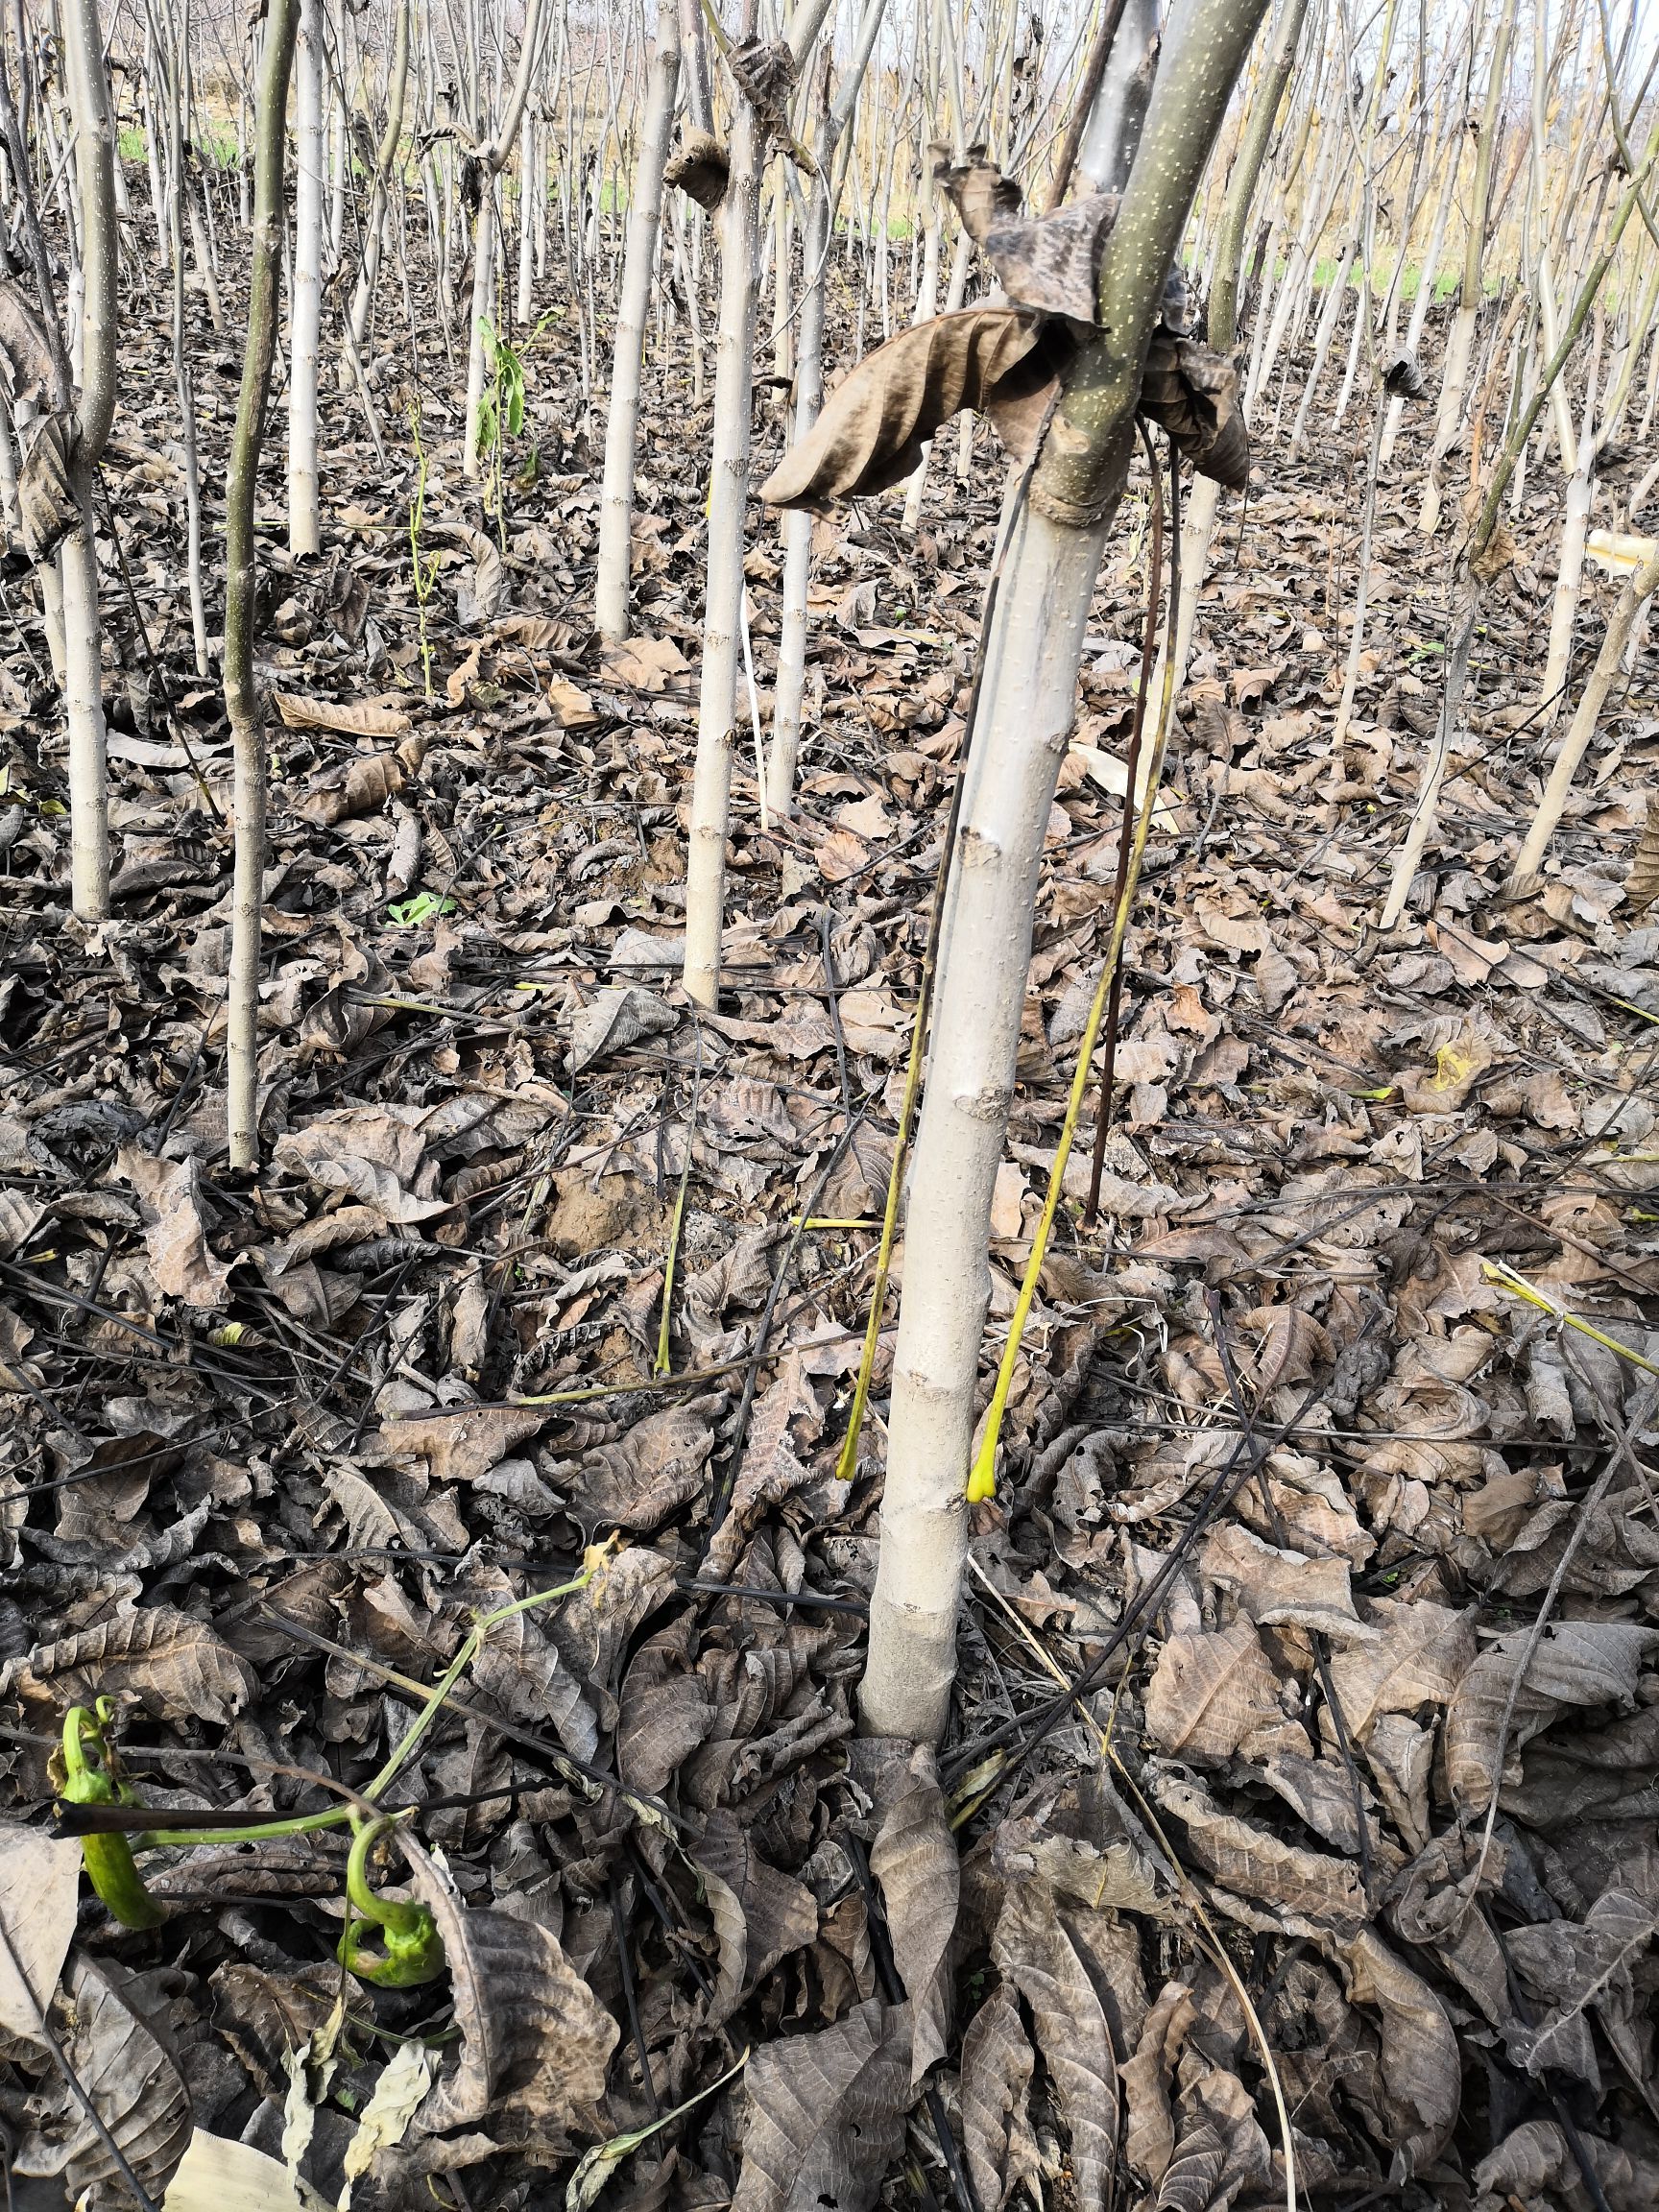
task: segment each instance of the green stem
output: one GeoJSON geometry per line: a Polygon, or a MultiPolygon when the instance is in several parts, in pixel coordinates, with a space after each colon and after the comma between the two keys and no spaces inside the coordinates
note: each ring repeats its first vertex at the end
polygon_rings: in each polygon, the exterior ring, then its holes
{"type": "MultiPolygon", "coordinates": [[[[146,1831],[131,1842],[123,1833],[109,1833],[83,1838],[84,1858],[97,1893],[124,1926],[153,1928],[165,1917],[164,1908],[149,1895],[132,1850],[260,1842],[322,1832],[362,1821],[355,1803],[230,1829],[146,1831]]],[[[376,1801],[400,1773],[494,1624],[584,1589],[603,1565],[603,1553],[569,1581],[506,1604],[478,1619],[395,1750],[359,1795],[376,1801]]],[[[109,1699],[100,1697],[94,1711],[73,1706],[65,1716],[61,1754],[63,1801],[78,1804],[138,1804],[135,1793],[120,1781],[118,1765],[104,1731],[114,1711],[109,1699]]],[[[376,1917],[365,1904],[367,1853],[394,1817],[360,1824],[348,1866],[348,1897],[370,1918],[376,1917]],[[358,1889],[351,1888],[351,1863],[356,1863],[358,1889]]],[[[415,1936],[425,1936],[424,1923],[405,1946],[404,1964],[412,1957],[415,1936]]],[[[397,1906],[398,1915],[427,1909],[397,1906]]]]}

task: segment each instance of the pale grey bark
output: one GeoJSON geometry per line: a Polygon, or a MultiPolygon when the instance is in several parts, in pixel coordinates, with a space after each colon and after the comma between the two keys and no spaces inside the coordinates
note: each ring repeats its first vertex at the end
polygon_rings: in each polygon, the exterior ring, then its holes
{"type": "Polygon", "coordinates": [[[1603,706],[1620,672],[1625,650],[1647,600],[1659,587],[1659,542],[1654,542],[1635,571],[1627,579],[1609,620],[1599,655],[1559,752],[1506,888],[1515,895],[1533,888],[1551,840],[1562,818],[1575,777],[1594,736],[1603,706]]]}
{"type": "MultiPolygon", "coordinates": [[[[699,724],[688,837],[685,988],[695,1003],[712,1010],[718,996],[738,663],[758,265],[757,231],[762,136],[752,107],[739,96],[730,138],[730,175],[721,211],[721,312],[718,331],[699,724]]],[[[790,20],[787,38],[799,72],[829,12],[830,0],[801,0],[790,20]]],[[[749,0],[742,20],[752,29],[758,11],[749,0]]]]}
{"type": "Polygon", "coordinates": [[[465,473],[475,478],[481,471],[479,442],[486,376],[484,333],[493,301],[498,222],[495,198],[498,177],[514,148],[539,61],[543,19],[543,0],[527,0],[517,71],[499,125],[476,155],[482,178],[482,191],[474,228],[474,262],[470,323],[464,458],[465,473]]]}
{"type": "Polygon", "coordinates": [[[296,57],[296,131],[289,389],[288,488],[289,550],[299,558],[316,554],[321,546],[318,426],[319,368],[325,222],[324,0],[301,0],[296,57]]]}
{"type": "Polygon", "coordinates": [[[658,247],[663,182],[681,69],[681,41],[678,0],[660,0],[658,25],[630,209],[608,416],[595,597],[596,623],[603,637],[616,641],[628,636],[633,493],[646,322],[658,247]]]}
{"type": "MultiPolygon", "coordinates": [[[[1011,1099],[1029,961],[1033,900],[1053,790],[1075,711],[1076,678],[1099,557],[1124,480],[1145,348],[1204,165],[1266,0],[1178,0],[1166,29],[1156,88],[1099,277],[1102,333],[1081,356],[1066,388],[1007,555],[988,641],[942,947],[931,1054],[910,1191],[877,1581],[871,1600],[869,1659],[860,1696],[864,1725],[874,1733],[936,1740],[947,1719],[968,1519],[966,1497],[978,1360],[987,1301],[990,1208],[1011,1099]]],[[[1119,36],[1135,64],[1145,59],[1157,12],[1131,0],[1119,36]]],[[[1120,146],[1133,135],[1140,73],[1111,138],[1120,146]]],[[[1118,181],[1103,160],[1097,181],[1118,181]]]]}
{"type": "Polygon", "coordinates": [[[86,921],[104,919],[109,909],[109,852],[105,718],[102,692],[102,641],[91,492],[113,418],[115,403],[118,244],[113,185],[114,135],[96,0],[63,0],[61,14],[66,79],[75,135],[74,153],[81,236],[82,304],[79,392],[70,472],[78,517],[60,549],[64,651],[64,695],[69,752],[72,901],[76,914],[86,921]]]}
{"type": "Polygon", "coordinates": [[[233,739],[234,854],[228,1008],[228,1142],[230,1166],[243,1170],[257,1165],[257,1033],[263,875],[266,850],[267,763],[264,723],[252,668],[255,589],[254,493],[276,337],[282,234],[287,95],[298,28],[300,0],[268,0],[256,115],[250,300],[242,376],[227,489],[227,589],[224,669],[226,703],[233,739]]]}

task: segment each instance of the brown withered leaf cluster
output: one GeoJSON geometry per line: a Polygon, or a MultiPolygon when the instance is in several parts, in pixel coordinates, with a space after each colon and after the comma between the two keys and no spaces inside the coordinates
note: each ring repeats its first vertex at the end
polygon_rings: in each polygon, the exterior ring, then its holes
{"type": "MultiPolygon", "coordinates": [[[[107,612],[116,922],[69,920],[61,742],[37,607],[0,654],[0,1904],[50,2026],[141,2187],[233,2157],[254,2202],[562,2202],[589,2152],[592,2202],[1255,2212],[1297,2200],[1410,2212],[1646,2212],[1659,2198],[1658,930],[1648,927],[1655,651],[1646,643],[1539,890],[1501,904],[1496,889],[1549,763],[1534,723],[1558,523],[1554,491],[1531,483],[1513,515],[1456,736],[1443,840],[1380,943],[1372,924],[1433,726],[1446,547],[1414,526],[1428,426],[1408,414],[1382,476],[1372,613],[1348,727],[1334,742],[1357,533],[1353,421],[1291,454],[1215,551],[1130,942],[1102,1221],[1076,1219],[1087,1166],[1074,1158],[1011,1395],[996,1501],[974,1510],[959,1693],[938,1752],[857,1735],[855,1687],[874,1568],[893,1344],[890,1309],[856,1481],[835,1479],[893,1145],[939,832],[958,764],[997,493],[936,460],[915,540],[882,517],[813,533],[812,673],[799,811],[733,823],[727,979],[716,1014],[692,1016],[680,985],[684,826],[694,743],[709,401],[694,397],[683,320],[655,348],[638,478],[635,637],[603,651],[588,628],[603,416],[589,410],[575,321],[529,346],[527,449],[510,454],[498,521],[460,472],[442,273],[412,244],[435,586],[423,612],[407,556],[412,459],[396,441],[382,470],[349,392],[324,400],[332,498],[323,554],[298,564],[262,541],[261,643],[278,763],[266,892],[259,1100],[266,1165],[255,1182],[224,1164],[229,751],[217,690],[194,677],[165,285],[138,175],[124,302],[133,370],[106,465],[149,651],[118,599],[107,612]],[[410,1817],[374,1878],[425,1903],[446,1969],[416,1988],[351,1986],[338,2008],[346,1840],[308,1835],[141,1853],[167,1918],[123,1931],[95,1901],[50,1831],[48,1758],[70,1703],[112,1698],[129,1779],[168,1820],[284,1817],[363,1790],[480,1617],[606,1554],[586,1589],[492,1627],[390,1795],[410,1817]]],[[[1142,620],[1144,531],[1110,546],[1091,615],[1073,741],[1049,818],[1007,1158],[998,1178],[984,1387],[1012,1311],[1109,926],[1142,620]]],[[[965,309],[944,358],[923,329],[880,373],[911,397],[839,470],[905,475],[951,392],[977,391],[1035,433],[1065,311],[1011,295],[965,309]]],[[[132,2200],[0,1956],[0,2104],[13,2188],[97,2211],[132,2200]]],[[[779,643],[780,552],[765,527],[749,542],[756,684],[764,707],[779,643]]],[[[1164,397],[1205,435],[1189,306],[1167,293],[1164,397]]],[[[1028,227],[993,172],[957,187],[1005,258],[1028,227]]],[[[1087,208],[1049,236],[1051,274],[1090,269],[1087,208]]],[[[237,365],[188,295],[204,390],[237,365]]],[[[204,406],[204,471],[219,481],[228,418],[204,406]]],[[[757,476],[784,452],[782,411],[759,413],[757,476]]],[[[233,315],[233,178],[216,210],[233,315]]]]}
{"type": "MultiPolygon", "coordinates": [[[[987,416],[1015,459],[1028,460],[1043,435],[1068,364],[1096,317],[1099,264],[1120,204],[1117,194],[1092,194],[1040,217],[1024,218],[1021,189],[976,148],[965,164],[937,163],[934,175],[991,268],[1010,306],[978,306],[937,316],[897,334],[862,359],[830,395],[813,429],[790,449],[760,490],[770,505],[825,511],[841,501],[880,492],[909,476],[937,430],[966,406],[987,416]]],[[[1199,471],[1235,490],[1247,481],[1250,444],[1241,412],[1237,364],[1192,339],[1185,283],[1173,271],[1144,367],[1140,410],[1199,471]]]]}

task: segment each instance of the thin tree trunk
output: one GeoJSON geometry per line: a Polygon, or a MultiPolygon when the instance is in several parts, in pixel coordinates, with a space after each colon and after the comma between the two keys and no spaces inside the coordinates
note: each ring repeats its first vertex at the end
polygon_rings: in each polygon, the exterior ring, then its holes
{"type": "Polygon", "coordinates": [[[301,0],[295,61],[297,104],[292,277],[288,464],[289,550],[297,557],[315,555],[321,547],[318,423],[318,400],[325,208],[324,0],[301,0]]]}
{"type": "Polygon", "coordinates": [[[678,0],[661,0],[629,219],[608,416],[594,614],[602,637],[617,641],[628,636],[633,492],[646,321],[659,235],[663,180],[681,69],[681,44],[678,0]]]}
{"type": "MultiPolygon", "coordinates": [[[[695,1003],[712,1010],[717,1003],[738,662],[757,281],[757,228],[763,135],[751,104],[739,96],[730,140],[730,175],[722,207],[721,310],[717,345],[699,725],[688,837],[685,988],[695,1003]]],[[[801,0],[790,21],[788,39],[798,74],[828,13],[829,0],[801,0]]],[[[757,0],[747,0],[743,19],[748,36],[757,16],[757,0]]]]}
{"type": "Polygon", "coordinates": [[[477,157],[481,180],[481,195],[474,226],[474,270],[471,306],[464,459],[465,474],[475,479],[481,472],[479,443],[485,382],[485,331],[493,301],[498,219],[495,197],[496,181],[512,151],[517,134],[540,57],[544,0],[527,0],[517,68],[502,119],[490,140],[480,148],[477,157]]]}
{"type": "MultiPolygon", "coordinates": [[[[851,60],[831,108],[822,121],[814,150],[820,175],[814,180],[803,239],[803,291],[797,338],[796,410],[792,436],[798,445],[814,425],[823,403],[823,350],[828,268],[833,219],[831,171],[839,143],[851,119],[885,10],[886,0],[866,0],[851,60]]],[[[794,510],[783,518],[784,567],[772,741],[767,761],[767,804],[775,816],[792,812],[803,710],[813,517],[794,510]]]]}
{"type": "MultiPolygon", "coordinates": [[[[1268,50],[1233,167],[1215,243],[1209,320],[1210,343],[1219,351],[1229,350],[1238,343],[1238,319],[1245,238],[1260,178],[1286,86],[1291,80],[1309,0],[1281,0],[1268,50]]],[[[1173,652],[1177,681],[1184,674],[1192,640],[1221,488],[1205,477],[1196,483],[1182,534],[1181,585],[1177,605],[1173,652]]]]}
{"type": "MultiPolygon", "coordinates": [[[[695,1003],[713,1011],[718,997],[737,666],[757,285],[757,253],[761,132],[753,106],[739,95],[730,134],[728,181],[720,211],[721,292],[716,359],[699,724],[688,843],[685,988],[695,1003]]],[[[742,16],[750,36],[757,11],[751,0],[742,16]]]]}
{"type": "Polygon", "coordinates": [[[1657,541],[1623,587],[1607,626],[1602,644],[1505,889],[1512,896],[1524,895],[1535,885],[1548,846],[1563,815],[1574,779],[1593,738],[1605,701],[1620,672],[1624,654],[1644,606],[1659,585],[1659,544],[1657,541]]]}
{"type": "Polygon", "coordinates": [[[1438,524],[1442,504],[1441,467],[1460,425],[1479,307],[1493,164],[1503,122],[1503,106],[1516,0],[1505,0],[1496,32],[1486,97],[1480,122],[1458,302],[1444,359],[1442,383],[1429,468],[1418,526],[1422,535],[1431,535],[1438,524]]]}
{"type": "Polygon", "coordinates": [[[68,737],[73,907],[83,920],[102,920],[109,911],[109,855],[105,720],[102,693],[102,640],[92,504],[96,471],[109,433],[115,405],[118,244],[113,186],[114,136],[96,0],[62,0],[61,14],[66,77],[74,129],[83,275],[80,381],[70,478],[78,514],[60,553],[64,636],[64,696],[68,737]]]}
{"type": "MultiPolygon", "coordinates": [[[[1143,353],[1201,174],[1266,0],[1176,0],[1142,140],[1100,269],[1100,335],[1077,360],[1012,541],[987,645],[939,974],[933,1046],[911,1185],[878,1575],[871,1601],[868,1665],[860,1695],[863,1723],[872,1733],[936,1741],[947,1719],[968,1519],[966,1488],[988,1278],[989,1210],[1006,1129],[1027,979],[1034,897],[1051,800],[1075,711],[1075,683],[1098,561],[1125,478],[1143,353]]],[[[1154,7],[1131,0],[1098,105],[1084,171],[1100,187],[1123,182],[1118,157],[1139,125],[1134,92],[1157,25],[1154,7]]]]}
{"type": "Polygon", "coordinates": [[[364,235],[363,257],[349,310],[350,333],[359,349],[364,345],[381,261],[391,182],[399,155],[406,100],[414,0],[399,0],[391,71],[388,79],[386,123],[379,145],[364,235]]]}
{"type": "Polygon", "coordinates": [[[254,529],[255,486],[276,342],[282,235],[287,94],[299,27],[301,0],[268,0],[255,122],[254,186],[247,338],[227,489],[227,589],[224,670],[227,708],[233,737],[234,849],[228,997],[228,1133],[230,1167],[245,1170],[257,1166],[257,1023],[267,789],[265,732],[253,667],[253,622],[256,582],[254,529]]]}

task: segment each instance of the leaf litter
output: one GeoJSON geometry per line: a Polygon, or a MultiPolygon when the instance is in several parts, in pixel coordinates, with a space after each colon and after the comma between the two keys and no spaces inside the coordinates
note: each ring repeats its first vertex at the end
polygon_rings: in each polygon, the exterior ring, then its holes
{"type": "MultiPolygon", "coordinates": [[[[1056,1240],[1009,1408],[998,1498],[976,1508],[952,1728],[938,1756],[855,1736],[861,1610],[874,1571],[889,1328],[858,1481],[835,1480],[1000,476],[989,448],[967,488],[935,483],[915,541],[835,509],[817,527],[818,727],[799,812],[763,831],[739,810],[722,1012],[696,1024],[674,980],[684,925],[679,805],[695,739],[695,454],[705,423],[674,366],[647,433],[635,589],[640,633],[601,651],[587,613],[603,427],[583,397],[575,332],[537,339],[527,404],[541,466],[496,529],[435,443],[427,494],[442,572],[421,612],[399,550],[412,478],[378,469],[338,394],[324,414],[352,498],[313,564],[261,556],[276,589],[262,671],[276,694],[260,1111],[269,1170],[255,1184],[224,1168],[222,980],[228,926],[226,728],[192,673],[172,515],[141,502],[172,370],[161,327],[134,317],[110,469],[156,670],[112,709],[117,924],[71,922],[60,893],[62,765],[32,615],[3,667],[8,796],[20,807],[0,899],[0,2102],[13,2174],[129,2201],[116,2152],[157,2200],[868,2205],[1015,2200],[1205,2211],[1365,2192],[1416,2207],[1637,2212],[1658,2198],[1659,1539],[1647,1363],[1659,1357],[1654,1075],[1659,933],[1646,926],[1659,759],[1650,646],[1637,659],[1597,779],[1575,795],[1557,867],[1519,904],[1496,899],[1547,766],[1527,709],[1538,665],[1553,505],[1522,501],[1515,565],[1493,586],[1442,840],[1400,929],[1369,926],[1431,727],[1445,565],[1409,517],[1425,427],[1408,421],[1374,534],[1374,605],[1356,713],[1333,751],[1356,546],[1349,463],[1337,454],[1262,465],[1204,610],[1130,948],[1103,1231],[1056,1240]],[[589,1546],[619,1536],[581,1593],[496,1628],[401,1776],[394,1891],[425,1903],[447,1974],[415,1990],[342,1987],[343,1852],[330,1836],[143,1853],[168,1918],[155,1935],[67,1909],[46,1758],[67,1704],[115,1699],[128,1771],[146,1805],[253,1822],[361,1788],[395,1748],[476,1615],[565,1580],[589,1546]],[[668,1375],[654,1374],[677,1192],[668,1375]],[[104,2130],[51,2064],[34,1997],[104,2130]]],[[[1050,820],[1009,1167],[998,1192],[986,1383],[1009,1315],[1108,921],[1142,583],[1135,481],[1094,612],[1074,746],[1050,820]]],[[[1042,243],[994,191],[988,236],[1012,268],[1043,264],[1010,308],[967,310],[971,361],[898,340],[919,408],[877,475],[903,474],[934,412],[1023,370],[1040,397],[1043,313],[1094,265],[1103,208],[1042,243]]],[[[1233,405],[1187,337],[1181,301],[1151,371],[1172,429],[1197,445],[1233,405]]],[[[764,524],[752,541],[754,651],[763,684],[778,643],[764,524]]],[[[112,667],[145,663],[126,611],[109,613],[112,667]]]]}

